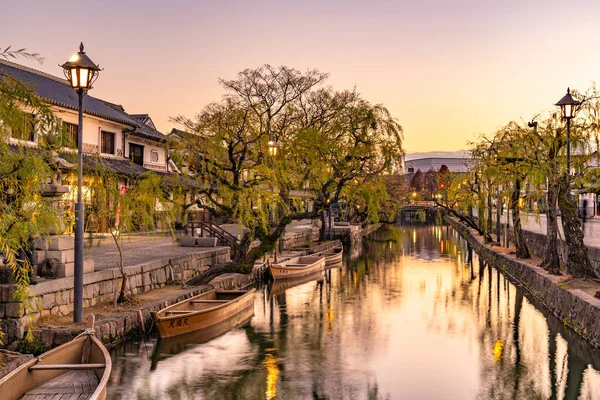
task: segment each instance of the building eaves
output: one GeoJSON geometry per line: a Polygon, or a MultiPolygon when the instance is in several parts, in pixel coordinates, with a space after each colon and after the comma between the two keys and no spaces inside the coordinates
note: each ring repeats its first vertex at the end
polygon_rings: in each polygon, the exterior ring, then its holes
{"type": "MultiPolygon", "coordinates": [[[[33,91],[40,97],[57,106],[77,111],[79,109],[77,93],[73,90],[66,80],[40,71],[5,60],[0,60],[0,76],[8,76],[19,81],[33,91]]],[[[130,126],[134,126],[136,121],[114,107],[109,105],[109,103],[93,97],[88,94],[84,99],[84,113],[90,115],[126,125],[130,126]]]]}

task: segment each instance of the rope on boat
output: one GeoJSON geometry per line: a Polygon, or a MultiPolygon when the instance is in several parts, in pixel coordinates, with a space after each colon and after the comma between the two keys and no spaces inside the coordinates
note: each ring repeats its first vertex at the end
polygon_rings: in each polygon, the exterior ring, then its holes
{"type": "Polygon", "coordinates": [[[79,334],[75,339],[76,339],[82,336],[87,335],[95,335],[95,329],[93,328],[87,328],[79,334]]]}

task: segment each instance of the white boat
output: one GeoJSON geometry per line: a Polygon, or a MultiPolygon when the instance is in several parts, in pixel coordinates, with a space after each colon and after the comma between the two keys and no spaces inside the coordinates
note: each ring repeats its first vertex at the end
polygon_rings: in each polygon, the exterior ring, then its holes
{"type": "Polygon", "coordinates": [[[343,247],[342,245],[320,252],[319,252],[312,255],[316,255],[321,256],[325,258],[325,266],[331,266],[339,264],[342,260],[343,252],[343,247]]]}
{"type": "Polygon", "coordinates": [[[312,255],[308,256],[293,257],[288,260],[276,263],[269,264],[269,269],[274,280],[283,279],[295,278],[307,275],[322,270],[325,266],[325,257],[312,255]]]}

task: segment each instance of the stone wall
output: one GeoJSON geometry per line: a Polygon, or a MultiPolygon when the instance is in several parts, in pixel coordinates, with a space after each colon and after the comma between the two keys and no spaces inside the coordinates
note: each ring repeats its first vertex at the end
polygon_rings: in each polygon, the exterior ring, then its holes
{"type": "Polygon", "coordinates": [[[311,242],[319,240],[319,228],[312,228],[297,232],[285,232],[283,236],[280,239],[280,250],[282,251],[291,249],[297,247],[303,246],[311,242]]]}
{"type": "Polygon", "coordinates": [[[34,357],[30,354],[23,354],[6,350],[0,350],[0,379],[19,367],[23,364],[29,361],[34,357]]]}
{"type": "Polygon", "coordinates": [[[354,245],[362,240],[363,236],[365,236],[369,234],[380,227],[382,224],[375,224],[373,225],[369,225],[363,228],[359,225],[334,225],[332,228],[332,239],[338,239],[343,243],[347,245],[354,245]]]}
{"type": "Polygon", "coordinates": [[[467,240],[477,254],[487,262],[499,269],[513,279],[520,283],[537,299],[564,323],[584,338],[594,346],[600,349],[600,301],[582,290],[562,288],[560,284],[562,277],[548,274],[542,268],[531,265],[505,254],[498,253],[482,242],[475,232],[456,220],[446,217],[445,219],[467,240]]]}
{"type": "MultiPolygon", "coordinates": [[[[224,290],[238,289],[250,285],[253,281],[251,275],[233,274],[224,274],[215,279],[209,284],[182,290],[179,294],[170,296],[117,315],[96,321],[95,326],[96,335],[104,344],[115,344],[128,337],[133,336],[152,329],[153,325],[151,313],[214,288],[224,290]]],[[[38,341],[38,348],[46,351],[69,341],[82,332],[82,328],[65,327],[61,328],[49,327],[41,327],[32,331],[33,335],[38,341]]]]}
{"type": "MultiPolygon", "coordinates": [[[[15,285],[0,285],[0,328],[6,334],[4,343],[10,343],[23,337],[28,321],[35,322],[40,318],[49,315],[67,315],[73,311],[73,277],[44,281],[30,287],[30,294],[29,303],[34,307],[25,318],[23,304],[14,300],[15,285]]],[[[211,265],[226,263],[230,260],[230,248],[216,248],[174,258],[161,259],[153,262],[124,268],[127,278],[127,288],[129,293],[133,295],[165,286],[169,281],[186,281],[204,271],[211,265]]],[[[83,302],[85,307],[93,306],[100,303],[113,302],[122,285],[122,275],[118,268],[84,274],[83,302]]]]}

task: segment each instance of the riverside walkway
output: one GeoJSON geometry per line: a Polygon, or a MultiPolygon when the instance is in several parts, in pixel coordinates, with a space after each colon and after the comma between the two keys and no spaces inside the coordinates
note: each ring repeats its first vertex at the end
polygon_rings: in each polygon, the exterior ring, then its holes
{"type": "MultiPolygon", "coordinates": [[[[132,266],[147,263],[158,259],[175,258],[181,256],[200,253],[204,250],[208,252],[212,251],[216,248],[180,247],[175,243],[171,237],[159,236],[133,236],[125,237],[123,241],[124,266],[132,266]]],[[[89,241],[85,241],[85,257],[94,259],[94,271],[100,271],[118,267],[119,263],[119,253],[114,241],[111,237],[94,238],[91,247],[89,241]]]]}
{"type": "MultiPolygon", "coordinates": [[[[521,217],[523,230],[539,234],[545,235],[547,231],[547,222],[545,214],[539,214],[521,213],[521,217]]],[[[600,220],[586,219],[584,233],[584,242],[589,247],[596,248],[600,248],[600,220]]],[[[561,224],[560,217],[558,222],[560,237],[564,239],[564,235],[561,224]]],[[[507,213],[506,212],[502,215],[501,222],[502,224],[506,224],[507,213]]],[[[512,227],[512,216],[510,221],[512,227]]]]}

